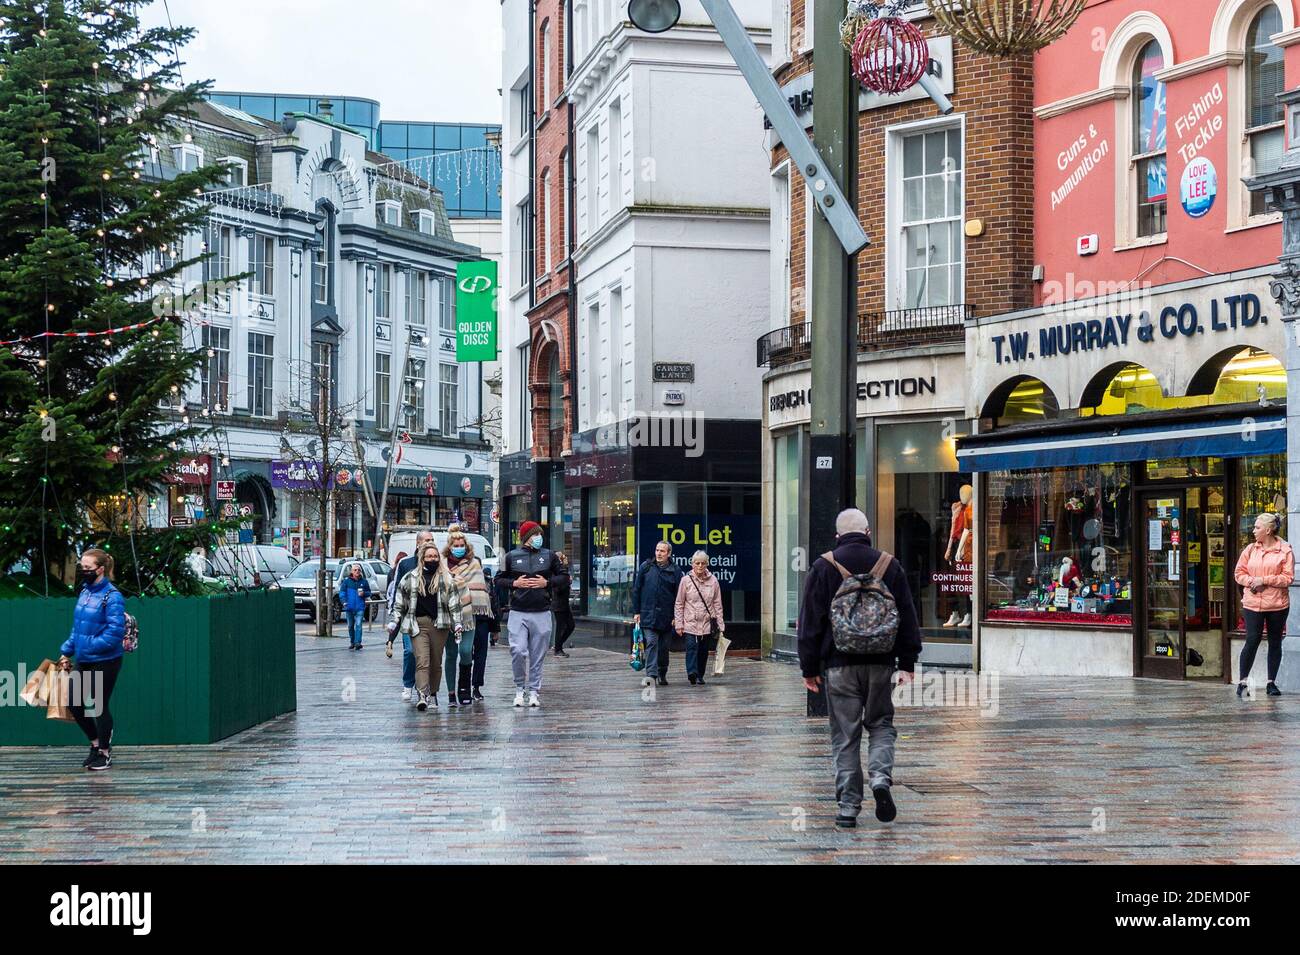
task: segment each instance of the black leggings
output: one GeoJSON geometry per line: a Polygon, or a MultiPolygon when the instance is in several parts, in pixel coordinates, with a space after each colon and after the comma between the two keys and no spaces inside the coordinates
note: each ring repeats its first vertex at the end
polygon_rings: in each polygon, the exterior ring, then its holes
{"type": "Polygon", "coordinates": [[[1239,658],[1240,681],[1245,682],[1253,667],[1257,650],[1266,627],[1269,647],[1267,663],[1268,682],[1272,683],[1276,679],[1282,657],[1282,648],[1286,620],[1289,612],[1288,608],[1263,612],[1243,608],[1247,637],[1239,658]]]}
{"type": "Polygon", "coordinates": [[[555,636],[554,647],[556,651],[562,650],[565,643],[574,631],[576,625],[573,613],[569,611],[556,611],[555,615],[555,636]]]}
{"type": "Polygon", "coordinates": [[[70,709],[78,725],[93,744],[97,740],[99,748],[107,750],[112,746],[113,718],[109,709],[109,701],[124,659],[120,657],[113,660],[100,663],[77,663],[79,690],[70,709]],[[93,694],[95,707],[99,714],[93,718],[86,715],[84,703],[93,694]],[[102,689],[96,685],[95,674],[102,674],[102,689]]]}

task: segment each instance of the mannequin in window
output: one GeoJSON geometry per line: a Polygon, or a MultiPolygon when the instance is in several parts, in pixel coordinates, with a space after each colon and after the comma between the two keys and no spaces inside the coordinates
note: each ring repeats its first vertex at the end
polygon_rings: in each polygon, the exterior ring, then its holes
{"type": "MultiPolygon", "coordinates": [[[[959,490],[959,499],[952,504],[952,521],[948,544],[943,558],[957,569],[958,565],[970,563],[974,548],[973,489],[970,484],[963,484],[959,490]]],[[[971,617],[969,596],[961,595],[957,599],[958,609],[954,609],[943,627],[970,627],[971,617]]]]}

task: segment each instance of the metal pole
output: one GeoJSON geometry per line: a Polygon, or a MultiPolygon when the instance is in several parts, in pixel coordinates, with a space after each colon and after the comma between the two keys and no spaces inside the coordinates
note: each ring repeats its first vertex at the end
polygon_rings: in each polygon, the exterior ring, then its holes
{"type": "MultiPolygon", "coordinates": [[[[808,506],[800,511],[800,538],[808,546],[808,562],[834,546],[834,521],[839,511],[854,505],[856,453],[856,380],[857,330],[852,258],[826,219],[815,215],[812,220],[812,257],[810,281],[811,341],[810,438],[803,479],[809,491],[808,506]]],[[[820,2],[814,10],[814,70],[816,89],[813,105],[814,136],[826,165],[825,173],[843,190],[851,210],[855,210],[857,123],[857,84],[850,72],[849,56],[840,44],[839,25],[845,13],[845,2],[820,2]]],[[[808,715],[826,715],[825,694],[808,694],[808,715]]]]}

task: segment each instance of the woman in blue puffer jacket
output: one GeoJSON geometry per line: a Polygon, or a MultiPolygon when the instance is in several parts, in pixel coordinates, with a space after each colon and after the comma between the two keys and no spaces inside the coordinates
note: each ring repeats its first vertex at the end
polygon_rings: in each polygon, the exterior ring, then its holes
{"type": "Polygon", "coordinates": [[[112,582],[113,558],[103,550],[89,548],[81,555],[79,573],[82,586],[75,608],[72,632],[61,648],[60,668],[71,669],[70,657],[74,658],[79,679],[70,708],[77,723],[90,741],[90,753],[82,764],[91,771],[107,770],[111,764],[111,747],[113,721],[108,704],[122,664],[124,652],[125,612],[124,599],[112,582]],[[87,696],[94,696],[91,712],[96,714],[93,718],[86,713],[87,696]]]}

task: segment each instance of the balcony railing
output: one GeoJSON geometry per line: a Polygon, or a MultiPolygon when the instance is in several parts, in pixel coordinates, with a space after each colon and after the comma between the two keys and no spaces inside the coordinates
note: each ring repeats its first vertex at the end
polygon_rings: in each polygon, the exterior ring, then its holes
{"type": "MultiPolygon", "coordinates": [[[[964,322],[975,313],[972,305],[954,305],[865,313],[858,317],[857,340],[859,352],[890,350],[961,341],[964,337],[964,322]]],[[[774,368],[811,358],[811,323],[803,323],[777,329],[760,337],[757,342],[757,364],[774,368]]]]}

